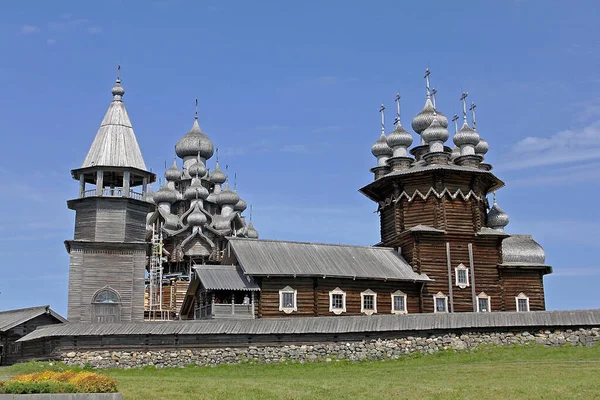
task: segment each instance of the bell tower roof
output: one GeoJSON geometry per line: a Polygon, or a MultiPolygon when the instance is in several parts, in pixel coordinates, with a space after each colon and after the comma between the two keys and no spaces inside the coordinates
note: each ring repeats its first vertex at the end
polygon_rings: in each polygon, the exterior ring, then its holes
{"type": "Polygon", "coordinates": [[[120,65],[119,70],[118,77],[114,86],[111,90],[113,99],[102,121],[92,144],[80,168],[85,168],[101,166],[106,167],[120,167],[133,168],[144,171],[147,171],[133,128],[122,98],[125,93],[125,89],[121,86],[120,73],[120,65]]]}

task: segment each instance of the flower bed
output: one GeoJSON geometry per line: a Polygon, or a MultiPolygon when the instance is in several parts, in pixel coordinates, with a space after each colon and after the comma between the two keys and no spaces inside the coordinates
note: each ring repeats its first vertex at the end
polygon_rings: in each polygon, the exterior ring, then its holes
{"type": "Polygon", "coordinates": [[[50,393],[117,393],[116,381],[114,379],[86,371],[79,372],[71,371],[59,372],[49,371],[45,371],[40,373],[18,375],[6,381],[0,381],[0,394],[27,394],[50,393]]]}

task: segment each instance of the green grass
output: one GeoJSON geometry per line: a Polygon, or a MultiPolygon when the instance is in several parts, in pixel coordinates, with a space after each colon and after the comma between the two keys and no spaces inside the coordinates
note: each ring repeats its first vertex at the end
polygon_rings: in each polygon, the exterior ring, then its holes
{"type": "MultiPolygon", "coordinates": [[[[101,373],[117,379],[119,389],[124,395],[124,400],[139,399],[147,400],[158,399],[349,399],[358,398],[381,399],[389,398],[404,399],[600,399],[600,346],[589,348],[572,347],[550,348],[529,346],[524,347],[492,347],[472,352],[447,352],[398,360],[352,363],[342,361],[308,364],[257,364],[227,365],[216,367],[191,367],[179,369],[164,369],[146,368],[134,370],[106,370],[101,373]]],[[[0,377],[42,369],[65,369],[63,364],[29,363],[0,369],[0,377]]]]}

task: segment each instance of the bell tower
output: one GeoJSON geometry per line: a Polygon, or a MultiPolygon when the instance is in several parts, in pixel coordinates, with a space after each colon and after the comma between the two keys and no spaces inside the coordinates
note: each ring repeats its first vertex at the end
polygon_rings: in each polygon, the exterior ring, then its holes
{"type": "Polygon", "coordinates": [[[71,171],[72,177],[79,182],[79,196],[67,202],[68,208],[75,211],[74,239],[64,241],[70,256],[68,306],[68,321],[75,322],[107,323],[111,322],[142,321],[144,316],[144,293],[146,258],[148,245],[146,241],[146,215],[153,206],[147,199],[147,185],[155,181],[155,175],[147,170],[130,120],[122,99],[126,91],[121,85],[120,66],[118,77],[111,91],[113,98],[84,161],[81,167],[71,171]]]}

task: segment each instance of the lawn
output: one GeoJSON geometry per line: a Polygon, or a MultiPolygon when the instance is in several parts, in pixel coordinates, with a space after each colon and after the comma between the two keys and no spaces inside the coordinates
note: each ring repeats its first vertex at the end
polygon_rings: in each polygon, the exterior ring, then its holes
{"type": "MultiPolygon", "coordinates": [[[[100,373],[116,378],[125,400],[180,399],[349,399],[359,398],[380,399],[531,399],[600,399],[600,346],[589,348],[570,347],[548,348],[534,346],[511,348],[494,347],[472,352],[447,352],[398,360],[352,363],[337,361],[309,364],[291,364],[269,365],[250,364],[213,367],[192,367],[177,369],[104,370],[100,373]]],[[[0,369],[0,377],[44,368],[44,363],[17,365],[0,369]]],[[[60,370],[61,366],[54,364],[51,368],[60,370]]]]}

